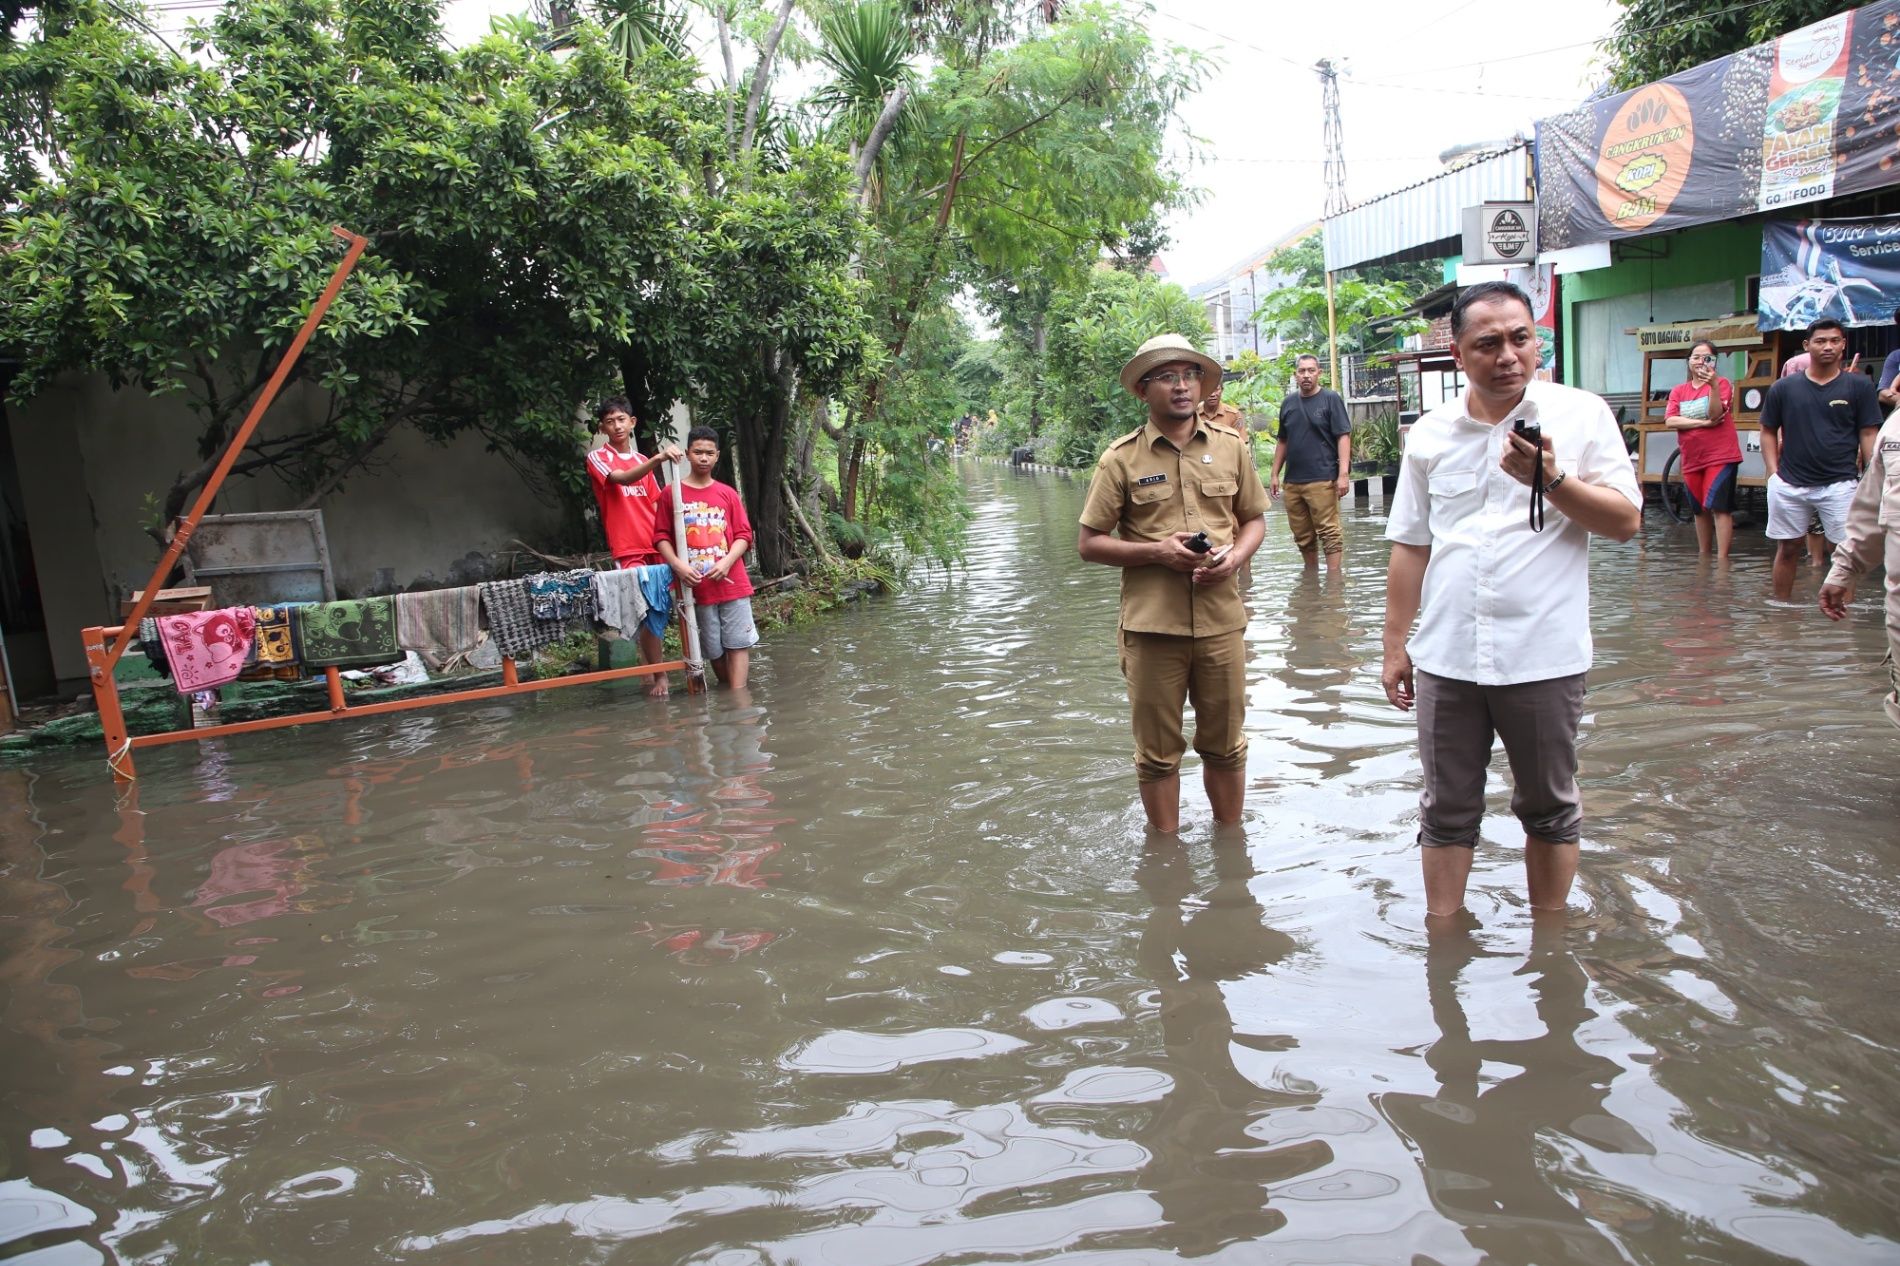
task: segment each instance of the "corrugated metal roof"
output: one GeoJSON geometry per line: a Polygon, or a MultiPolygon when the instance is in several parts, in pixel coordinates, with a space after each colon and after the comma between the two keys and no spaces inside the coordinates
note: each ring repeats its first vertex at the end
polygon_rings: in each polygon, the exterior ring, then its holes
{"type": "Polygon", "coordinates": [[[1519,201],[1527,197],[1528,140],[1435,177],[1367,201],[1323,221],[1325,265],[1329,272],[1382,258],[1461,234],[1463,209],[1487,201],[1519,201]]]}

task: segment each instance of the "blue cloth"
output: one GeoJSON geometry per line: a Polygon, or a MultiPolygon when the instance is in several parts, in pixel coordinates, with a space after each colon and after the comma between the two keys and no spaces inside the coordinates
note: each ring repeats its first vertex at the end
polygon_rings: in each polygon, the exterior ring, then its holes
{"type": "Polygon", "coordinates": [[[657,636],[663,636],[673,610],[672,582],[673,574],[670,566],[663,564],[650,564],[638,568],[640,588],[649,608],[643,622],[644,628],[657,636]]]}
{"type": "Polygon", "coordinates": [[[1891,388],[1896,377],[1900,375],[1900,349],[1888,354],[1884,362],[1877,385],[1878,390],[1887,390],[1891,388]]]}

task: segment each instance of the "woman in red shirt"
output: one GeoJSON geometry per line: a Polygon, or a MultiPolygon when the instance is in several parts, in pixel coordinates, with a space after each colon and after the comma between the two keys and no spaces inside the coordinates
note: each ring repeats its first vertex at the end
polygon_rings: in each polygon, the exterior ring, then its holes
{"type": "Polygon", "coordinates": [[[1691,349],[1688,364],[1689,380],[1671,390],[1665,410],[1665,423],[1677,432],[1683,480],[1697,507],[1695,525],[1700,555],[1709,555],[1713,543],[1716,560],[1726,561],[1732,541],[1736,482],[1742,455],[1733,416],[1733,389],[1730,382],[1715,373],[1716,349],[1710,341],[1698,341],[1691,349]]]}

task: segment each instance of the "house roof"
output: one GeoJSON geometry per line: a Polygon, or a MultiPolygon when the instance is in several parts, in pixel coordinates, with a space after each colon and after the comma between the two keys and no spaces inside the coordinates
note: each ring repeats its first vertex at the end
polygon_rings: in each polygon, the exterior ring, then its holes
{"type": "Polygon", "coordinates": [[[1319,229],[1321,221],[1315,219],[1301,222],[1277,238],[1237,260],[1211,277],[1188,288],[1189,296],[1198,297],[1217,289],[1234,278],[1244,275],[1258,268],[1271,256],[1303,239],[1319,229]]]}

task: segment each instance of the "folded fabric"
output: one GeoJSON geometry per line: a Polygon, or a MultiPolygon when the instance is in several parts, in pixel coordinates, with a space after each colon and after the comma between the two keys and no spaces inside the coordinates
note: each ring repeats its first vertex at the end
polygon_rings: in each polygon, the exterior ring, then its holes
{"type": "Polygon", "coordinates": [[[657,636],[663,636],[673,611],[673,574],[670,566],[663,564],[651,564],[636,568],[639,578],[639,585],[648,607],[644,622],[647,629],[657,636]]]}
{"type": "Polygon", "coordinates": [[[603,629],[617,633],[622,638],[634,638],[648,611],[648,605],[641,589],[640,580],[636,570],[610,570],[592,573],[592,584],[596,607],[596,620],[603,629]]]}
{"type": "Polygon", "coordinates": [[[178,692],[186,693],[218,687],[238,678],[254,637],[254,616],[247,606],[157,617],[157,626],[178,692]]]}
{"type": "Polygon", "coordinates": [[[479,586],[481,610],[491,636],[502,655],[517,660],[529,657],[537,648],[558,642],[566,633],[566,621],[557,619],[539,620],[534,617],[526,583],[520,580],[485,582],[479,586]]]}
{"type": "Polygon", "coordinates": [[[441,671],[471,652],[480,638],[479,590],[474,585],[456,588],[397,594],[395,598],[398,644],[402,649],[416,651],[431,670],[441,671]]]}
{"type": "Polygon", "coordinates": [[[252,607],[255,629],[253,644],[240,677],[248,681],[273,680],[299,680],[303,675],[297,658],[291,627],[292,605],[252,607]]]}
{"type": "Polygon", "coordinates": [[[293,650],[299,662],[306,667],[368,667],[402,660],[405,656],[397,643],[394,602],[387,596],[383,597],[301,605],[292,609],[293,650]]]}
{"type": "Polygon", "coordinates": [[[170,678],[172,674],[170,664],[166,657],[162,637],[159,631],[156,618],[150,616],[141,619],[137,634],[141,649],[152,667],[162,676],[170,678]]]}
{"type": "Polygon", "coordinates": [[[577,569],[559,573],[541,573],[530,576],[526,579],[533,617],[543,620],[553,619],[565,621],[593,617],[594,605],[591,569],[577,569]]]}

